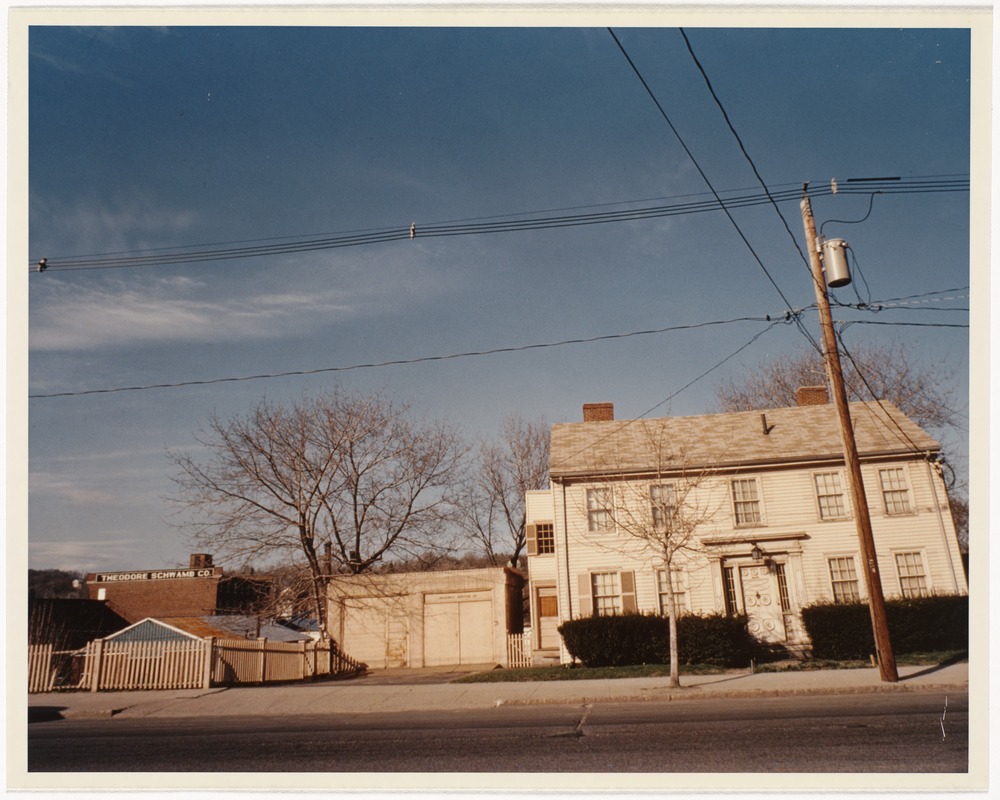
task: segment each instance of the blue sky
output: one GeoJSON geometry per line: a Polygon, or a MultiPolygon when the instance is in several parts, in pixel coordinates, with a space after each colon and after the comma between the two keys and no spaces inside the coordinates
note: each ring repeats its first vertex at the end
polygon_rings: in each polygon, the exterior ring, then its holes
{"type": "MultiPolygon", "coordinates": [[[[784,314],[786,304],[730,221],[719,211],[614,223],[447,237],[421,237],[420,232],[444,222],[580,214],[710,200],[709,188],[605,28],[99,27],[39,26],[29,30],[28,251],[21,264],[81,255],[261,244],[417,225],[417,237],[360,246],[176,265],[31,273],[28,277],[30,395],[29,405],[29,565],[90,571],[185,563],[190,545],[170,521],[171,451],[197,451],[196,435],[210,415],[239,414],[264,397],[280,402],[331,389],[383,390],[427,416],[451,421],[470,439],[492,435],[508,413],[554,422],[579,420],[584,402],[612,401],[618,417],[709,413],[717,385],[767,360],[809,346],[796,326],[749,321],[494,355],[267,379],[92,394],[96,390],[345,367],[784,314]],[[683,388],[765,331],[761,337],[706,376],[683,388]]],[[[832,178],[969,176],[970,36],[966,29],[685,28],[688,38],[753,161],[772,192],[812,183],[817,223],[865,218],[869,196],[820,194],[832,178]]],[[[947,365],[962,414],[968,415],[968,329],[937,324],[969,324],[969,192],[878,195],[862,224],[826,223],[824,234],[849,240],[873,301],[921,296],[921,302],[882,312],[877,321],[932,323],[934,327],[853,325],[845,333],[846,344],[901,343],[925,365],[947,365]]],[[[719,191],[763,192],[676,28],[615,27],[619,39],[710,182],[719,191]]],[[[815,302],[806,267],[774,207],[761,205],[732,212],[741,230],[793,309],[815,302]]],[[[797,198],[778,205],[803,247],[797,198]]],[[[815,311],[802,318],[818,339],[815,311]]],[[[964,441],[945,443],[964,458],[964,441]]],[[[876,319],[840,311],[837,319],[876,319]]]]}

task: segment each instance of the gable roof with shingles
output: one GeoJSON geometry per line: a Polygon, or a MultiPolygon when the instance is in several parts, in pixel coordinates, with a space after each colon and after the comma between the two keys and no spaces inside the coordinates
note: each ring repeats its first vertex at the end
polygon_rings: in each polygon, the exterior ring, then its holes
{"type": "MultiPolygon", "coordinates": [[[[828,404],[656,419],[566,423],[554,425],[551,432],[550,475],[554,478],[563,478],[690,469],[735,469],[804,461],[843,461],[843,448],[835,406],[828,404]]],[[[850,408],[858,451],[862,459],[940,451],[940,444],[890,402],[851,402],[850,408]]]]}
{"type": "Polygon", "coordinates": [[[202,639],[211,636],[222,639],[241,638],[251,639],[259,636],[270,640],[291,642],[311,639],[307,634],[292,630],[280,625],[258,622],[255,617],[246,615],[217,615],[204,617],[180,617],[146,618],[106,638],[124,641],[152,641],[202,639]]]}

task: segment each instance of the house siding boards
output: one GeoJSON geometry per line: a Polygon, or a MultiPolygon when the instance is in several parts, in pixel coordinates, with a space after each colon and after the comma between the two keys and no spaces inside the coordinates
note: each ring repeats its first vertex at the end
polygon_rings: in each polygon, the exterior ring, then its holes
{"type": "MultiPolygon", "coordinates": [[[[742,597],[743,583],[754,583],[753,595],[765,588],[768,631],[761,627],[761,635],[790,644],[807,644],[798,611],[805,605],[834,599],[829,558],[849,557],[854,567],[861,599],[867,595],[837,420],[832,405],[816,405],[765,411],[637,421],[596,421],[555,425],[552,430],[550,475],[553,483],[548,491],[527,494],[528,525],[551,520],[554,526],[555,554],[528,556],[532,620],[537,620],[538,587],[555,585],[560,621],[589,613],[592,596],[585,596],[592,573],[628,573],[639,612],[659,612],[658,557],[639,542],[616,531],[591,531],[588,525],[587,488],[612,486],[618,507],[627,497],[637,504],[650,483],[665,483],[695,475],[694,503],[712,511],[695,532],[704,549],[682,569],[685,606],[696,613],[726,613],[727,567],[736,594],[731,598],[738,612],[757,600],[742,597]],[[749,525],[737,523],[731,481],[753,479],[760,518],[749,525]],[[816,474],[837,474],[844,514],[822,515],[817,494],[816,474]],[[676,462],[655,465],[650,441],[665,441],[676,462]],[[756,542],[770,561],[754,563],[749,554],[756,542]]],[[[896,556],[911,570],[920,570],[928,593],[967,593],[967,586],[943,480],[927,459],[939,453],[939,444],[889,403],[856,403],[851,406],[867,498],[872,518],[883,590],[887,597],[902,595],[896,556]],[[905,514],[886,511],[879,470],[899,468],[904,476],[909,508],[905,514]]],[[[830,480],[824,484],[826,495],[837,495],[830,480]]],[[[762,623],[765,608],[750,609],[762,623]]],[[[838,508],[835,497],[826,507],[838,508]]]]}

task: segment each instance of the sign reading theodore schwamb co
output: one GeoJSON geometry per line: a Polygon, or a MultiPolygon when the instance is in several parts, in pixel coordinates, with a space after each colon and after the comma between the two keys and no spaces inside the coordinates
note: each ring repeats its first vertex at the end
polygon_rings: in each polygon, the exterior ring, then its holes
{"type": "Polygon", "coordinates": [[[92,582],[99,583],[144,581],[185,578],[198,578],[211,577],[215,575],[215,570],[211,568],[206,569],[191,569],[169,570],[102,573],[95,574],[92,582]]]}

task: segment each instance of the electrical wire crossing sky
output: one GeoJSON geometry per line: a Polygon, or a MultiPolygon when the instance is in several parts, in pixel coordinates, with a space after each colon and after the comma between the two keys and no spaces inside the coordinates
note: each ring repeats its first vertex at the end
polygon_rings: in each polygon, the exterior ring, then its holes
{"type": "MultiPolygon", "coordinates": [[[[971,287],[970,204],[976,188],[970,121],[974,108],[971,27],[891,24],[866,28],[691,25],[555,27],[264,25],[87,24],[14,26],[27,48],[26,92],[28,232],[12,264],[27,295],[28,566],[90,571],[187,563],[186,529],[174,513],[171,453],[195,453],[209,420],[244,413],[262,400],[288,404],[325,391],[384,392],[422,416],[452,425],[470,442],[494,436],[507,415],[553,423],[579,420],[584,402],[614,402],[616,419],[711,413],[719,384],[814,347],[819,333],[798,205],[806,190],[823,236],[847,240],[854,283],[832,293],[833,315],[846,352],[899,344],[917,366],[936,370],[968,421],[971,287]]],[[[956,464],[968,456],[968,431],[935,432],[956,464]]]]}

